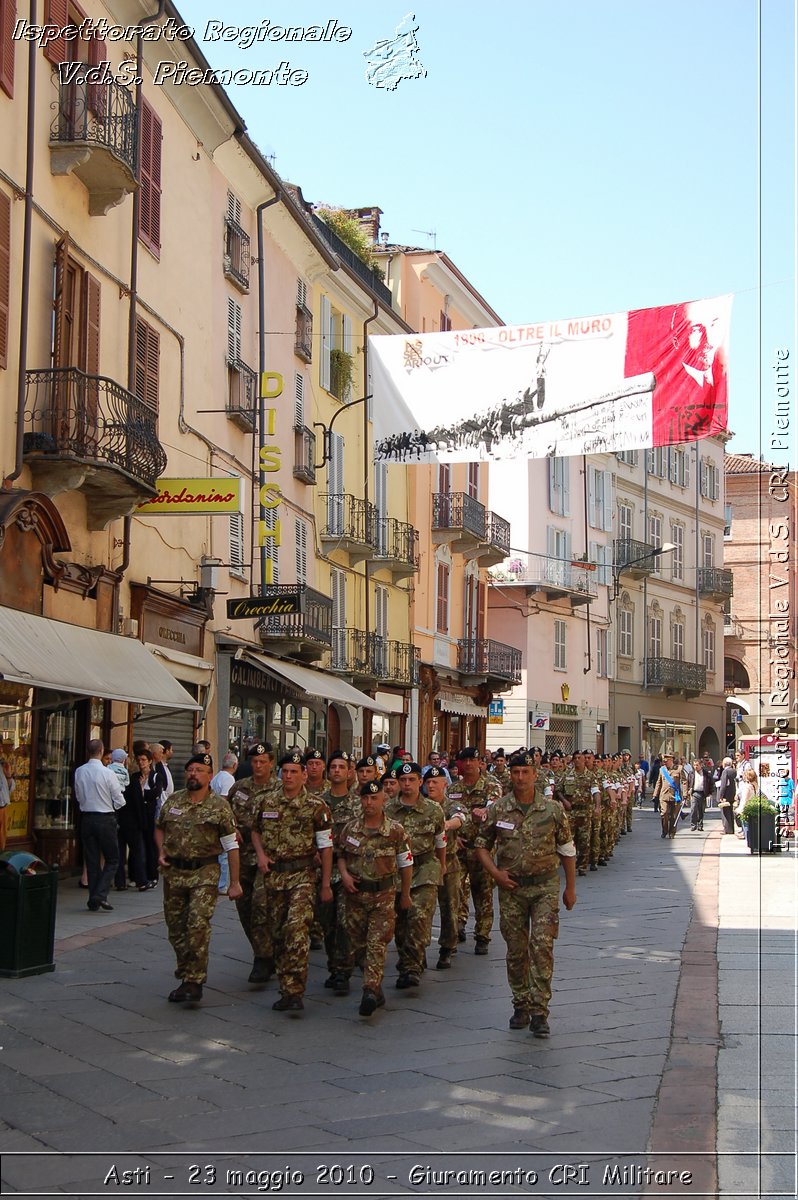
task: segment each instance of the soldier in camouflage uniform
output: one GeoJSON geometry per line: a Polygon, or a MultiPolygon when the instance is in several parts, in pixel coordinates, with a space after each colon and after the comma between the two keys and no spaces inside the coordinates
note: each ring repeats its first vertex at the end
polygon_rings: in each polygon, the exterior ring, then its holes
{"type": "Polygon", "coordinates": [[[305,752],[304,761],[307,777],[306,788],[309,794],[322,796],[327,786],[325,775],[325,761],[322,752],[317,749],[310,748],[305,752]]]}
{"type": "Polygon", "coordinates": [[[253,927],[263,921],[271,931],[281,995],[272,1007],[277,1011],[301,1011],[307,978],[310,928],[312,924],[316,897],[315,874],[316,854],[320,855],[322,876],[319,896],[323,903],[333,899],[330,884],[333,852],[331,812],[324,801],[309,794],[305,786],[306,774],[301,753],[292,753],[281,757],[281,789],[264,795],[252,835],[260,873],[255,888],[252,915],[253,927]]]}
{"type": "Polygon", "coordinates": [[[500,784],[502,790],[502,794],[506,794],[510,790],[511,786],[510,774],[507,765],[507,759],[503,748],[498,748],[493,755],[493,767],[492,776],[496,782],[500,784]]]}
{"type": "Polygon", "coordinates": [[[177,962],[176,976],[183,981],[168,997],[171,1002],[198,1002],[202,997],[202,985],[206,982],[212,917],[218,897],[219,863],[220,849],[229,853],[230,883],[227,894],[232,901],[240,898],[239,863],[235,820],[228,801],[209,790],[214,768],[210,754],[193,756],[186,765],[186,788],[173,793],[163,805],[156,824],[155,838],[164,884],[164,912],[169,939],[175,951],[177,962]]]}
{"type": "Polygon", "coordinates": [[[632,833],[632,819],[635,800],[635,771],[632,763],[630,750],[623,750],[621,768],[624,774],[626,792],[625,797],[625,813],[621,815],[625,818],[623,826],[626,833],[632,833]]]}
{"type": "Polygon", "coordinates": [[[368,755],[359,760],[356,765],[357,781],[358,794],[366,783],[377,781],[378,775],[376,756],[368,755]]]}
{"type": "Polygon", "coordinates": [[[411,908],[412,855],[402,826],[386,817],[384,810],[384,795],[380,782],[373,781],[363,786],[361,797],[361,815],[348,822],[342,829],[338,843],[338,868],[341,880],[343,917],[346,930],[345,955],[340,967],[348,979],[357,960],[363,963],[363,992],[359,1010],[360,1016],[370,1016],[386,1003],[382,987],[387,947],[394,934],[396,919],[396,904],[403,913],[411,908]],[[400,874],[400,894],[396,897],[396,871],[400,874]]]}
{"type": "Polygon", "coordinates": [[[411,886],[412,906],[406,910],[399,907],[395,931],[395,940],[398,953],[398,976],[396,987],[401,989],[418,986],[425,966],[425,952],[431,941],[432,925],[438,889],[445,869],[446,842],[444,813],[440,805],[421,795],[421,767],[416,762],[405,762],[399,770],[400,797],[386,804],[385,813],[388,818],[399,823],[405,831],[413,857],[413,870],[411,886]]]}
{"type": "Polygon", "coordinates": [[[439,957],[436,966],[439,970],[451,968],[451,956],[457,952],[458,934],[458,918],[460,898],[460,862],[454,849],[457,835],[467,820],[467,813],[460,800],[448,799],[446,777],[443,768],[434,766],[427,770],[424,781],[429,799],[440,804],[444,812],[447,843],[444,876],[438,891],[438,904],[440,915],[439,957]]]}
{"type": "MultiPolygon", "coordinates": [[[[329,974],[324,986],[333,989],[336,995],[347,995],[349,990],[349,972],[344,971],[342,964],[346,958],[343,890],[336,862],[334,857],[331,884],[333,899],[331,903],[317,903],[317,919],[322,929],[329,974]]],[[[346,824],[361,814],[360,796],[357,789],[348,787],[348,756],[341,750],[332,752],[327,761],[327,773],[329,785],[323,795],[332,815],[334,850],[339,846],[341,832],[346,824]]]]}
{"type": "Polygon", "coordinates": [[[492,805],[476,839],[476,851],[483,865],[499,886],[500,929],[507,946],[507,972],[515,1009],[509,1025],[515,1030],[528,1026],[536,1037],[549,1037],[548,1015],[553,969],[553,944],[559,928],[559,863],[563,865],[565,875],[564,904],[569,911],[576,903],[575,849],[567,816],[558,801],[540,798],[535,789],[536,771],[530,755],[515,755],[510,763],[513,792],[492,805]],[[495,847],[495,864],[490,854],[495,847]]]}
{"type": "Polygon", "coordinates": [[[389,800],[395,799],[399,794],[399,768],[393,768],[384,774],[382,781],[386,804],[389,800]]]}
{"type": "Polygon", "coordinates": [[[585,876],[590,864],[590,849],[592,822],[593,800],[591,793],[591,779],[585,769],[585,760],[583,752],[576,752],[572,765],[565,768],[555,786],[555,798],[561,799],[568,816],[573,833],[577,854],[577,871],[579,876],[585,876]]]}
{"type": "Polygon", "coordinates": [[[601,825],[602,815],[601,797],[602,793],[600,772],[597,766],[597,761],[594,751],[587,748],[584,752],[586,777],[589,779],[592,804],[590,844],[590,871],[597,871],[600,854],[601,825]]]}
{"type": "Polygon", "coordinates": [[[255,932],[252,926],[252,900],[258,872],[257,861],[251,835],[264,793],[272,789],[279,789],[279,783],[273,776],[275,757],[270,743],[255,743],[248,748],[247,757],[252,768],[252,775],[236,782],[227,797],[236,821],[239,847],[239,877],[242,893],[236,904],[241,925],[253,949],[254,959],[248,982],[255,984],[266,984],[271,977],[274,967],[269,932],[262,926],[255,932]]]}
{"type": "Polygon", "coordinates": [[[459,779],[447,790],[449,799],[460,802],[466,810],[468,818],[458,836],[457,843],[461,869],[461,889],[458,940],[465,941],[465,928],[468,916],[468,902],[469,890],[473,899],[475,914],[475,954],[487,955],[493,921],[493,883],[491,877],[483,868],[474,850],[474,841],[490,802],[501,796],[501,785],[491,777],[481,775],[478,750],[470,746],[462,750],[458,756],[459,779]]]}

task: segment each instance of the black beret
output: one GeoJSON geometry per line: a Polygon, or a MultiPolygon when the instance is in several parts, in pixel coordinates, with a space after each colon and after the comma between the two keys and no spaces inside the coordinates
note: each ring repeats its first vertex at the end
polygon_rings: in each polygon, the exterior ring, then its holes
{"type": "Polygon", "coordinates": [[[211,755],[206,753],[193,755],[186,763],[184,769],[187,770],[190,765],[195,764],[205,765],[212,769],[213,767],[213,761],[211,755]]]}
{"type": "Polygon", "coordinates": [[[267,742],[265,743],[258,743],[251,745],[247,751],[247,756],[248,758],[260,755],[272,753],[272,744],[267,742]]]}
{"type": "Polygon", "coordinates": [[[400,769],[395,767],[388,771],[383,778],[387,778],[396,781],[398,781],[400,773],[400,769]]]}
{"type": "Polygon", "coordinates": [[[422,774],[422,769],[418,763],[414,762],[407,763],[403,763],[399,771],[399,776],[406,776],[414,773],[420,777],[422,774]]]}
{"type": "Polygon", "coordinates": [[[503,747],[500,747],[493,751],[494,758],[498,756],[505,757],[505,751],[503,747]]]}
{"type": "Polygon", "coordinates": [[[308,749],[304,756],[304,762],[306,763],[311,760],[323,760],[323,755],[321,751],[317,749],[308,749]]]}
{"type": "Polygon", "coordinates": [[[378,794],[382,794],[382,783],[379,781],[370,781],[362,786],[360,790],[360,797],[364,796],[378,794]]]}
{"type": "Polygon", "coordinates": [[[473,759],[479,759],[480,755],[478,749],[475,747],[467,747],[460,750],[457,756],[458,761],[461,761],[473,759]]]}
{"type": "Polygon", "coordinates": [[[446,772],[442,768],[435,766],[431,766],[425,771],[424,776],[425,780],[431,778],[446,778],[446,772]]]}
{"type": "Polygon", "coordinates": [[[535,766],[536,764],[532,755],[528,753],[514,755],[510,760],[509,765],[511,769],[515,767],[535,766]]]}
{"type": "Polygon", "coordinates": [[[333,761],[342,760],[347,763],[350,761],[350,757],[348,753],[342,750],[335,750],[328,755],[327,763],[328,769],[333,761]]]}
{"type": "Polygon", "coordinates": [[[362,758],[356,764],[357,769],[376,766],[376,759],[370,755],[362,758]]]}
{"type": "Polygon", "coordinates": [[[278,766],[281,768],[286,765],[293,764],[304,766],[304,761],[302,753],[296,752],[284,754],[279,761],[278,766]]]}

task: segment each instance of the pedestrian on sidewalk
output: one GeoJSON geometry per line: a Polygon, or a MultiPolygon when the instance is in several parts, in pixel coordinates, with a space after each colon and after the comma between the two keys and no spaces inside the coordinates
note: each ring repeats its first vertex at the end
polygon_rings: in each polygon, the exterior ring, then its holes
{"type": "Polygon", "coordinates": [[[703,821],[707,798],[712,795],[713,783],[711,771],[705,766],[702,760],[697,758],[693,762],[694,774],[691,795],[691,831],[703,831],[703,821]]]}
{"type": "Polygon", "coordinates": [[[576,852],[567,815],[559,802],[536,791],[538,771],[530,754],[515,755],[510,761],[511,791],[490,806],[475,843],[478,859],[499,887],[500,930],[507,947],[507,974],[515,1009],[509,1023],[511,1029],[529,1028],[535,1037],[547,1038],[550,1032],[548,1021],[553,969],[553,946],[559,927],[559,865],[563,865],[566,882],[562,900],[569,912],[576,902],[576,852]],[[495,849],[496,862],[490,853],[495,849]]]}
{"type": "Polygon", "coordinates": [[[113,911],[113,906],[108,903],[108,892],[117,869],[119,858],[118,833],[116,812],[125,806],[125,799],[117,776],[102,764],[104,745],[101,739],[92,739],[88,745],[89,761],[76,769],[74,784],[76,800],[81,811],[81,833],[89,894],[87,906],[91,912],[113,911]]]}
{"type": "Polygon", "coordinates": [[[167,998],[174,1003],[200,1001],[207,976],[212,917],[218,897],[219,855],[220,848],[228,853],[231,880],[227,895],[232,901],[240,897],[239,864],[235,821],[229,804],[210,789],[213,767],[210,753],[193,755],[186,765],[186,788],[176,791],[161,809],[155,833],[159,864],[163,873],[164,913],[170,942],[175,952],[177,963],[176,975],[182,982],[167,998]]]}
{"type": "Polygon", "coordinates": [[[723,759],[719,782],[718,801],[723,821],[723,835],[731,835],[735,833],[733,806],[737,793],[737,773],[730,756],[723,759]]]}

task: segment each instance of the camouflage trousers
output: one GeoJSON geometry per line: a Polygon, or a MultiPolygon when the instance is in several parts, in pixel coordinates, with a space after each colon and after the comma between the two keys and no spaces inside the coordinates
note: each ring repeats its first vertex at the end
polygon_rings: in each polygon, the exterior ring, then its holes
{"type": "Polygon", "coordinates": [[[472,898],[475,914],[475,935],[477,939],[489,941],[494,919],[493,898],[494,880],[479,861],[475,850],[469,849],[458,853],[461,869],[461,888],[458,918],[460,926],[465,926],[468,918],[468,905],[469,889],[472,898]]]}
{"type": "Polygon", "coordinates": [[[175,952],[177,972],[183,981],[202,984],[206,982],[212,918],[218,898],[219,868],[217,864],[209,864],[196,870],[182,870],[172,867],[162,873],[165,918],[169,940],[175,952]]]}
{"type": "Polygon", "coordinates": [[[592,815],[592,804],[574,804],[569,816],[577,853],[577,868],[584,871],[589,867],[591,855],[592,815]]]}
{"type": "Polygon", "coordinates": [[[437,886],[433,884],[423,884],[411,890],[412,904],[410,910],[399,909],[397,897],[396,910],[395,941],[398,953],[397,967],[399,974],[410,972],[420,975],[425,967],[425,952],[432,939],[432,924],[438,892],[437,886]]]}
{"type": "Polygon", "coordinates": [[[624,814],[625,820],[625,825],[621,825],[629,833],[632,829],[632,817],[635,800],[634,792],[632,791],[625,803],[625,810],[624,814]]]}
{"type": "MultiPolygon", "coordinates": [[[[250,861],[240,853],[239,878],[242,889],[242,896],[235,901],[236,908],[242,928],[253,949],[257,953],[261,953],[255,950],[255,942],[252,925],[252,912],[254,889],[258,873],[257,860],[250,861]]],[[[271,957],[271,952],[261,955],[265,957],[271,957]]]]}
{"type": "Polygon", "coordinates": [[[602,855],[601,846],[601,840],[602,826],[604,819],[604,809],[602,805],[597,813],[593,807],[591,817],[590,860],[591,865],[595,866],[602,855]]]}
{"type": "Polygon", "coordinates": [[[547,1016],[551,997],[551,983],[553,972],[553,944],[558,934],[559,922],[559,877],[555,873],[550,880],[537,885],[520,886],[513,891],[499,889],[500,928],[507,947],[506,961],[508,978],[514,1006],[532,1014],[547,1016]]]}
{"type": "Polygon", "coordinates": [[[333,898],[331,902],[322,902],[317,896],[315,915],[315,920],[321,930],[327,957],[327,968],[331,975],[343,971],[343,963],[347,958],[347,929],[345,919],[345,907],[344,898],[346,893],[339,878],[332,886],[333,898]]]}
{"type": "Polygon", "coordinates": [[[275,963],[281,994],[301,997],[304,993],[307,979],[310,929],[313,922],[316,891],[314,877],[306,872],[280,875],[280,887],[275,886],[271,875],[259,872],[253,895],[252,922],[256,954],[260,957],[273,957],[275,963]]]}
{"type": "Polygon", "coordinates": [[[346,941],[339,963],[342,973],[349,978],[356,963],[363,967],[363,987],[379,994],[382,986],[387,948],[394,935],[396,921],[395,892],[391,889],[381,893],[361,893],[354,895],[347,893],[342,888],[341,901],[342,920],[346,933],[346,941]]]}
{"type": "Polygon", "coordinates": [[[602,802],[601,835],[600,856],[604,858],[612,857],[616,838],[616,817],[617,809],[612,809],[609,802],[602,802]]]}
{"type": "Polygon", "coordinates": [[[442,883],[437,890],[437,898],[440,915],[440,927],[439,946],[444,949],[455,950],[458,944],[458,937],[459,909],[461,894],[461,878],[459,869],[450,868],[445,875],[442,883]]]}

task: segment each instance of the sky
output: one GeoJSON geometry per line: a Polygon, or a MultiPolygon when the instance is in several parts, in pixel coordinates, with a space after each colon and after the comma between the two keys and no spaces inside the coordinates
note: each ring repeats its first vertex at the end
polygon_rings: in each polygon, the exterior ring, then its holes
{"type": "Polygon", "coordinates": [[[497,0],[489,6],[464,0],[339,1],[260,5],[247,0],[177,0],[213,68],[275,69],[282,60],[309,75],[301,86],[231,86],[228,90],[252,137],[283,178],[300,185],[307,200],[345,207],[379,206],[390,241],[443,249],[507,324],[600,314],[734,293],[729,362],[730,426],[735,436],[727,449],[798,467],[798,413],[793,402],[790,428],[774,448],[777,351],[788,350],[790,400],[795,393],[795,0],[497,0]],[[409,12],[416,16],[418,55],[427,74],[386,90],[368,84],[364,51],[391,35],[409,12]],[[248,48],[214,37],[206,22],[232,26],[257,25],[267,19],[273,27],[337,23],[353,30],[347,41],[259,41],[248,48]]]}

